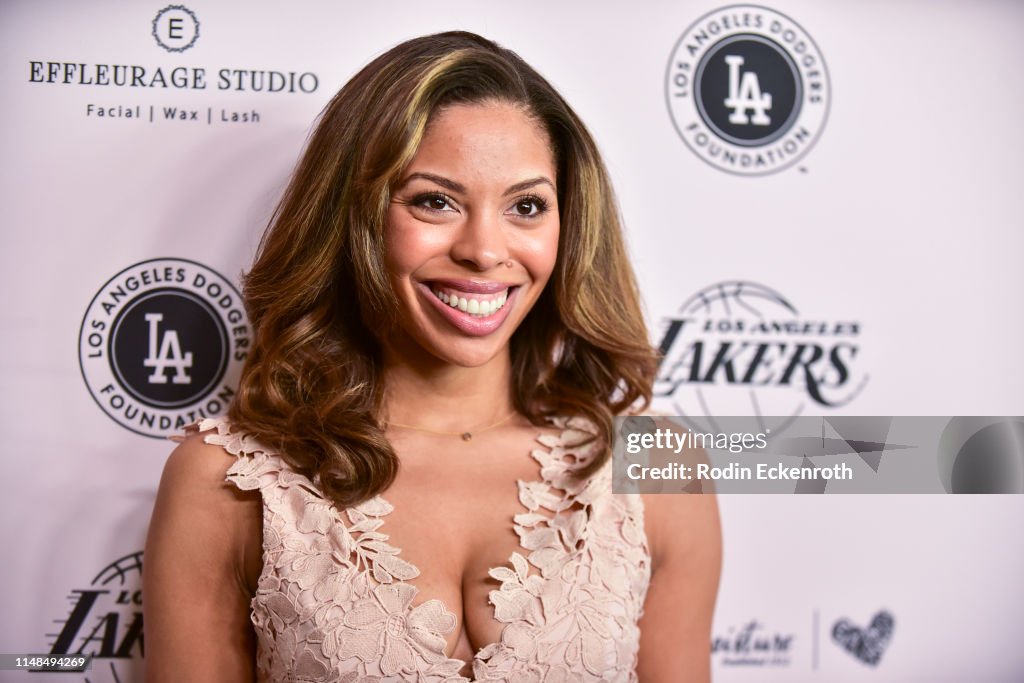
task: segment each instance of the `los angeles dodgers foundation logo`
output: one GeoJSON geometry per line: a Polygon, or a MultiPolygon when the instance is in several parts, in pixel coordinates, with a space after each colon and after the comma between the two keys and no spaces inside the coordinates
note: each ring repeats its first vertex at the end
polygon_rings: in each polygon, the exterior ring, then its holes
{"type": "Polygon", "coordinates": [[[822,54],[807,32],[789,17],[768,8],[754,5],[731,5],[706,14],[689,27],[676,44],[668,64],[666,90],[669,111],[676,130],[688,146],[703,160],[722,170],[741,175],[763,175],[788,168],[807,153],[819,138],[827,118],[831,91],[827,69],[822,54]]]}
{"type": "Polygon", "coordinates": [[[99,406],[115,421],[138,434],[161,438],[195,420],[223,413],[232,396],[249,346],[250,329],[238,290],[218,273],[201,264],[184,259],[162,258],[137,263],[112,277],[93,298],[83,319],[79,339],[80,364],[86,385],[99,406]]]}

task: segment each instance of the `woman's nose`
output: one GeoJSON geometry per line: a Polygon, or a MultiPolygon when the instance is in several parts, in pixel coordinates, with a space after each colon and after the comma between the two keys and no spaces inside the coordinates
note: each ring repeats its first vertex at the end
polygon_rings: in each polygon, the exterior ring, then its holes
{"type": "Polygon", "coordinates": [[[451,254],[453,260],[474,270],[487,271],[506,261],[509,255],[505,231],[501,223],[501,218],[497,213],[477,211],[471,213],[461,227],[452,245],[451,254]]]}

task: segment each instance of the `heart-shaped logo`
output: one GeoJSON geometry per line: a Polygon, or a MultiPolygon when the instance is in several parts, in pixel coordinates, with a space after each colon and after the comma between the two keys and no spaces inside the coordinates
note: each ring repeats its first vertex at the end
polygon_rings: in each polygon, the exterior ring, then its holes
{"type": "Polygon", "coordinates": [[[859,660],[872,666],[877,665],[892,637],[894,626],[894,619],[891,613],[881,609],[871,620],[870,624],[866,629],[862,629],[844,618],[836,622],[832,630],[833,639],[859,660]]]}

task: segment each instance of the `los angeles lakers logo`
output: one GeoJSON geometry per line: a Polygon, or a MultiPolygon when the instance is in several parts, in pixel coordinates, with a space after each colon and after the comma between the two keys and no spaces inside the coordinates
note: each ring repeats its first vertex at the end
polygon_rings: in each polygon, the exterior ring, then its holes
{"type": "Polygon", "coordinates": [[[142,680],[144,642],[141,579],[144,552],[139,551],[117,559],[104,568],[86,585],[84,580],[75,588],[61,591],[68,601],[68,607],[63,619],[52,620],[57,626],[48,632],[48,654],[55,657],[88,655],[93,658],[86,675],[69,678],[64,673],[59,680],[77,683],[120,683],[124,681],[142,680]]]}
{"type": "Polygon", "coordinates": [[[700,18],[682,35],[674,49],[667,70],[666,92],[671,119],[683,140],[700,158],[722,170],[741,175],[762,175],[786,169],[806,154],[818,140],[828,115],[831,86],[823,57],[812,39],[795,21],[773,10],[755,5],[734,5],[718,9],[700,18]]]}
{"type": "Polygon", "coordinates": [[[164,437],[196,419],[223,413],[232,396],[249,344],[250,330],[238,290],[218,273],[201,264],[183,259],[165,258],[146,261],[131,266],[109,280],[94,297],[83,320],[79,338],[80,364],[88,389],[103,410],[124,427],[147,436],[164,437]]]}

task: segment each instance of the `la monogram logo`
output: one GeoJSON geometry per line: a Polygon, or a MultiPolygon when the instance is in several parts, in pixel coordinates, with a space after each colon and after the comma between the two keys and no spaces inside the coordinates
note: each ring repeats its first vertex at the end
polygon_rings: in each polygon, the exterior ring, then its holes
{"type": "Polygon", "coordinates": [[[80,364],[89,392],[107,415],[128,429],[144,435],[161,438],[200,418],[221,414],[230,402],[248,350],[250,331],[241,298],[235,287],[218,273],[201,264],[184,259],[166,258],[140,262],[117,274],[100,289],[85,312],[79,339],[80,364]]]}
{"type": "Polygon", "coordinates": [[[191,351],[183,354],[177,330],[166,330],[160,338],[159,324],[164,318],[163,313],[147,313],[144,318],[149,325],[149,353],[143,362],[144,367],[153,368],[153,372],[148,378],[149,384],[167,384],[167,377],[165,373],[167,368],[174,368],[175,372],[173,379],[173,384],[191,384],[191,377],[184,371],[192,367],[193,355],[191,351]]]}
{"type": "Polygon", "coordinates": [[[672,52],[666,74],[666,97],[672,122],[683,141],[704,161],[724,171],[740,175],[763,175],[789,168],[809,151],[820,135],[827,118],[831,88],[824,59],[810,36],[795,21],[773,10],[755,5],[733,5],[716,10],[697,20],[681,37],[672,52]]]}
{"type": "Polygon", "coordinates": [[[761,126],[770,125],[771,120],[766,113],[772,106],[772,97],[770,93],[762,93],[756,72],[750,71],[743,72],[741,77],[740,69],[746,61],[742,55],[726,55],[725,60],[729,68],[729,94],[723,104],[733,110],[729,118],[730,123],[741,125],[751,124],[761,126]],[[747,110],[753,110],[753,117],[748,117],[747,110]]]}

